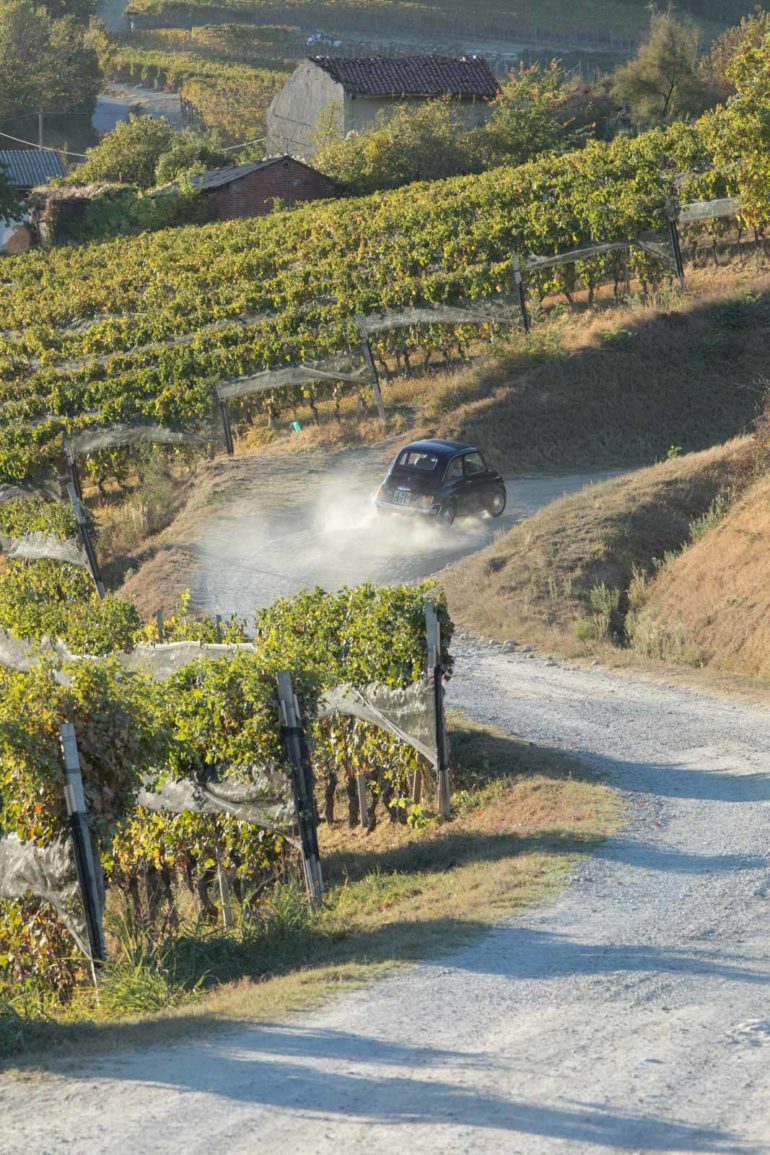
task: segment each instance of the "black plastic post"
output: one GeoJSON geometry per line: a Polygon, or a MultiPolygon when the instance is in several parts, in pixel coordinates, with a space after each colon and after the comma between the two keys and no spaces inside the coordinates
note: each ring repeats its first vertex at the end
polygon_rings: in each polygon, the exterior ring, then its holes
{"type": "Polygon", "coordinates": [[[314,907],[319,907],[323,897],[323,884],[317,835],[312,772],[306,744],[301,726],[299,707],[293,691],[291,676],[288,671],[280,671],[277,677],[279,698],[282,715],[284,739],[289,763],[291,768],[295,808],[295,820],[302,848],[304,872],[307,892],[314,907]]]}
{"type": "Polygon", "coordinates": [[[522,278],[520,262],[517,254],[514,254],[512,260],[515,286],[517,291],[522,320],[525,334],[529,335],[531,324],[526,302],[526,296],[522,278]]]}
{"type": "Polygon", "coordinates": [[[102,923],[102,913],[96,872],[94,852],[88,822],[75,730],[71,722],[60,725],[60,733],[66,776],[65,799],[68,813],[80,888],[86,920],[92,963],[101,963],[106,959],[102,923]]]}
{"type": "Polygon", "coordinates": [[[222,423],[224,442],[226,451],[229,456],[234,456],[234,446],[232,433],[226,401],[220,395],[217,391],[217,402],[222,423]]]}
{"type": "Polygon", "coordinates": [[[96,587],[97,593],[100,599],[105,598],[105,590],[98,562],[88,529],[87,521],[82,509],[81,501],[77,494],[74,482],[70,481],[67,485],[68,496],[74,512],[79,535],[85,552],[91,574],[96,587]]]}
{"type": "Polygon", "coordinates": [[[384,424],[386,421],[386,415],[379,376],[372,352],[371,345],[366,327],[365,319],[359,316],[357,321],[362,347],[362,352],[370,374],[374,397],[380,419],[384,424]]]}
{"type": "Polygon", "coordinates": [[[425,609],[427,640],[427,658],[428,676],[431,680],[434,699],[436,726],[437,770],[437,806],[440,817],[447,820],[451,817],[451,775],[446,736],[443,685],[443,666],[441,660],[441,642],[440,625],[434,604],[428,600],[425,609]]]}

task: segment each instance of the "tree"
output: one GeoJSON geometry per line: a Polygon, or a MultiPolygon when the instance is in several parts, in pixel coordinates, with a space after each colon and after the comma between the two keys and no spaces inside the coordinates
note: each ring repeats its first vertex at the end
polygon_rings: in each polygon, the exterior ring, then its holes
{"type": "Polygon", "coordinates": [[[477,136],[477,144],[485,167],[497,164],[521,164],[544,152],[561,152],[578,146],[585,134],[574,129],[565,112],[569,94],[565,84],[565,77],[556,61],[545,68],[538,64],[513,71],[493,105],[489,123],[477,136]]]}
{"type": "Polygon", "coordinates": [[[13,0],[0,6],[0,117],[9,118],[42,108],[51,111],[92,113],[101,84],[101,76],[96,52],[86,43],[84,29],[72,15],[55,20],[42,8],[36,6],[28,0],[13,0]]]}
{"type": "Polygon", "coordinates": [[[359,134],[351,133],[343,140],[332,139],[332,133],[322,134],[320,150],[314,164],[355,194],[362,195],[382,189],[394,188],[414,181],[440,179],[470,171],[475,166],[471,157],[472,135],[466,128],[450,98],[424,102],[416,108],[404,105],[391,114],[381,111],[374,129],[359,134]]]}
{"type": "Polygon", "coordinates": [[[653,8],[651,12],[650,31],[635,58],[619,68],[615,74],[612,89],[615,99],[628,108],[633,122],[641,127],[649,127],[700,113],[711,103],[712,92],[700,68],[700,38],[698,28],[690,18],[677,18],[670,8],[664,12],[653,8]]]}
{"type": "Polygon", "coordinates": [[[706,64],[710,80],[721,99],[726,99],[736,91],[735,84],[731,74],[734,62],[749,47],[761,47],[770,30],[770,12],[757,7],[752,15],[746,16],[736,25],[726,30],[714,43],[707,57],[706,64]]]}
{"type": "Polygon", "coordinates": [[[203,133],[188,129],[174,135],[168,148],[160,156],[156,165],[155,182],[158,186],[168,183],[182,177],[232,164],[232,154],[219,148],[217,140],[203,133]]]}
{"type": "Polygon", "coordinates": [[[770,223],[770,28],[757,44],[753,37],[748,37],[729,63],[725,75],[736,91],[724,106],[705,116],[698,124],[704,139],[712,151],[715,165],[721,179],[736,189],[741,195],[741,215],[745,222],[758,229],[770,223]]]}
{"type": "Polygon", "coordinates": [[[84,184],[110,182],[130,184],[144,189],[153,187],[156,182],[155,174],[159,159],[170,147],[176,134],[170,123],[163,118],[131,115],[127,122],[119,123],[95,148],[88,150],[88,159],[69,176],[67,184],[84,184]]]}
{"type": "Polygon", "coordinates": [[[43,6],[52,18],[56,19],[66,16],[71,16],[81,23],[86,24],[96,11],[96,0],[42,0],[43,6]]]}
{"type": "Polygon", "coordinates": [[[0,164],[0,224],[14,219],[20,208],[20,199],[15,191],[6,179],[4,169],[0,164]]]}

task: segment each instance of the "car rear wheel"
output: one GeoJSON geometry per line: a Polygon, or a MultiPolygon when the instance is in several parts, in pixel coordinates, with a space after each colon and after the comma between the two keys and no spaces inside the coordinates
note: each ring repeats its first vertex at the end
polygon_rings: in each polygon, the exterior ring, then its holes
{"type": "Polygon", "coordinates": [[[486,508],[490,516],[494,518],[501,516],[506,507],[507,496],[505,490],[499,490],[488,500],[486,508]]]}
{"type": "Polygon", "coordinates": [[[439,514],[439,521],[446,527],[450,527],[454,522],[456,515],[456,506],[455,502],[450,500],[443,505],[439,514]]]}

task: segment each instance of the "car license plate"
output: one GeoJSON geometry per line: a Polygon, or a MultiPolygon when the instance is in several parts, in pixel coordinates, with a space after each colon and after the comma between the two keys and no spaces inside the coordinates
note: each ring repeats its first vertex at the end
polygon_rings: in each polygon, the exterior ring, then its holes
{"type": "Polygon", "coordinates": [[[399,505],[409,505],[411,501],[411,492],[409,489],[397,488],[393,495],[393,503],[399,505]]]}

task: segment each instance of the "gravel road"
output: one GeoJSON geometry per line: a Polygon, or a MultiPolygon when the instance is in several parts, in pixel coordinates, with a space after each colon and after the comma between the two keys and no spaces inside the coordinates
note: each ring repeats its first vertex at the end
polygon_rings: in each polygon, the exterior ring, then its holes
{"type": "Polygon", "coordinates": [[[193,609],[217,613],[247,612],[308,586],[320,585],[327,589],[369,581],[381,584],[409,582],[424,578],[466,555],[482,549],[517,522],[561,496],[613,475],[620,471],[514,478],[507,480],[508,509],[500,519],[460,519],[449,532],[434,522],[405,517],[377,518],[370,499],[386,472],[386,464],[393,452],[379,447],[332,453],[310,453],[280,460],[256,457],[247,459],[237,498],[217,508],[196,547],[197,569],[190,582],[193,609]]]}
{"type": "Polygon", "coordinates": [[[757,707],[593,670],[566,668],[540,659],[476,649],[461,640],[451,699],[474,716],[575,753],[626,792],[633,816],[628,828],[581,868],[572,885],[553,903],[502,924],[472,947],[396,975],[371,989],[347,996],[303,1020],[261,1027],[244,1025],[198,1041],[100,1059],[76,1073],[32,1084],[0,1083],[0,1152],[29,1153],[184,1155],[338,1155],[342,1153],[520,1153],[526,1155],[626,1152],[770,1153],[770,930],[768,926],[768,828],[770,717],[757,707]]]}

